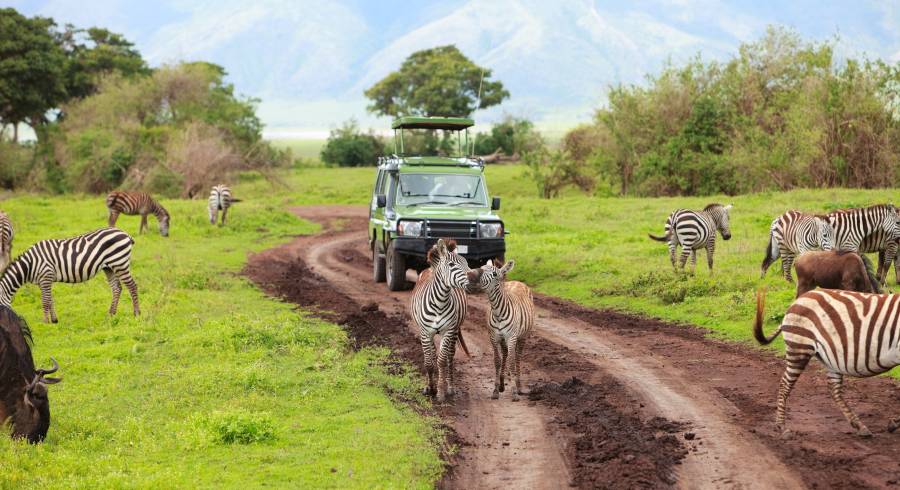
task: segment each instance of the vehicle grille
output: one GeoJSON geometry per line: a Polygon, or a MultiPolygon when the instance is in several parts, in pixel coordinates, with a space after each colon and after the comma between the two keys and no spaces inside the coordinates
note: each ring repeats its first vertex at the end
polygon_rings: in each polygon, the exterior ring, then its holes
{"type": "Polygon", "coordinates": [[[430,238],[477,238],[477,225],[475,221],[438,220],[428,220],[426,223],[426,236],[430,238]]]}

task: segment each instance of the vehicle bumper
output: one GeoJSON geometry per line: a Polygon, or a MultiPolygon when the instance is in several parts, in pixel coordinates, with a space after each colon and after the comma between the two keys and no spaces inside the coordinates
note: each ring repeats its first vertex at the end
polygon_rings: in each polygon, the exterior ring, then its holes
{"type": "MultiPolygon", "coordinates": [[[[468,249],[466,253],[460,254],[468,260],[483,260],[503,256],[505,253],[505,240],[501,238],[488,239],[484,238],[480,239],[470,239],[460,238],[455,240],[458,245],[464,246],[468,249]]],[[[403,254],[408,255],[425,258],[429,249],[436,244],[438,238],[426,238],[398,237],[393,240],[394,246],[394,250],[403,254]]]]}

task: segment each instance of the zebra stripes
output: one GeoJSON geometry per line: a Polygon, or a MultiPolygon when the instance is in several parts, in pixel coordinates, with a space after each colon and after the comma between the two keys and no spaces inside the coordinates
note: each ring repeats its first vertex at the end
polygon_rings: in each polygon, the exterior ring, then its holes
{"type": "Polygon", "coordinates": [[[706,248],[708,266],[711,272],[713,267],[713,257],[715,249],[715,233],[717,229],[725,240],[729,240],[731,236],[729,224],[729,211],[733,205],[709,204],[701,211],[694,211],[679,209],[670,214],[665,225],[665,235],[661,237],[648,234],[652,240],[668,242],[671,262],[677,273],[679,267],[675,263],[676,248],[681,245],[682,249],[680,261],[680,267],[683,272],[688,256],[691,256],[692,266],[696,270],[696,249],[706,248]]]}
{"type": "MultiPolygon", "coordinates": [[[[797,298],[789,308],[777,330],[767,338],[762,331],[765,291],[758,292],[754,336],[763,345],[770,343],[778,335],[782,333],[786,347],[786,368],[781,381],[776,407],[776,428],[780,431],[784,430],[786,415],[786,401],[795,383],[814,355],[826,369],[831,396],[841,411],[860,436],[871,436],[870,432],[843,399],[843,376],[867,377],[883,373],[900,364],[900,295],[859,293],[849,291],[824,289],[811,291],[797,298]]],[[[888,431],[894,431],[900,424],[900,416],[889,423],[888,431]]]]}
{"type": "Polygon", "coordinates": [[[147,193],[134,191],[113,191],[107,196],[106,203],[109,212],[108,227],[114,227],[120,214],[131,215],[141,215],[139,233],[143,233],[148,228],[147,221],[148,214],[154,214],[158,220],[160,234],[166,238],[169,234],[170,215],[164,208],[147,193]]]}
{"type": "Polygon", "coordinates": [[[784,277],[788,282],[794,282],[791,273],[791,267],[796,257],[808,251],[819,250],[832,250],[834,242],[834,231],[829,223],[824,219],[795,210],[790,210],[773,220],[770,229],[770,236],[766,251],[766,255],[762,262],[760,278],[764,277],[769,267],[780,257],[782,262],[782,269],[784,277]]]}
{"type": "Polygon", "coordinates": [[[240,202],[240,199],[233,198],[230,188],[222,184],[212,187],[208,202],[208,206],[210,223],[215,225],[218,218],[218,211],[222,211],[221,225],[225,225],[228,208],[235,202],[240,202]]]}
{"type": "Polygon", "coordinates": [[[847,250],[862,253],[883,252],[883,259],[879,260],[878,275],[879,281],[884,282],[887,269],[897,255],[897,241],[900,237],[900,215],[894,205],[877,205],[869,207],[839,210],[828,213],[825,217],[834,230],[835,243],[834,248],[840,250],[847,250]]]}
{"type": "Polygon", "coordinates": [[[410,315],[420,330],[420,339],[423,350],[425,368],[428,379],[428,386],[424,391],[426,395],[436,394],[436,400],[442,403],[447,395],[453,395],[453,366],[457,339],[466,351],[460,328],[467,311],[467,300],[465,290],[468,285],[468,280],[465,272],[457,261],[453,259],[455,243],[439,239],[428,253],[427,258],[430,268],[420,274],[412,294],[410,305],[410,315]],[[434,339],[434,335],[441,335],[440,349],[436,357],[434,339]],[[435,386],[435,366],[437,370],[437,386],[435,386]]]}
{"type": "Polygon", "coordinates": [[[491,308],[488,314],[489,333],[493,349],[495,372],[495,381],[492,399],[499,399],[499,393],[504,391],[504,377],[507,370],[507,360],[510,375],[515,377],[515,384],[512,395],[512,400],[517,402],[521,393],[520,368],[525,342],[533,328],[535,315],[532,291],[524,284],[517,281],[505,281],[506,276],[514,268],[515,262],[511,261],[497,268],[491,260],[483,267],[472,272],[469,276],[471,281],[476,278],[481,289],[486,291],[491,308]]]}
{"type": "Polygon", "coordinates": [[[78,283],[92,279],[101,269],[105,272],[113,294],[109,314],[115,315],[122,288],[120,282],[125,284],[131,296],[134,314],[140,315],[137,287],[130,273],[130,260],[134,241],[127,233],[115,228],[103,228],[98,230],[68,239],[55,239],[39,241],[14,260],[0,278],[0,305],[9,306],[18,289],[26,283],[35,283],[41,288],[44,321],[58,322],[52,301],[51,288],[53,282],[78,283]]]}
{"type": "Polygon", "coordinates": [[[12,224],[8,216],[0,210],[0,274],[7,268],[11,261],[11,256],[12,244],[14,236],[12,224]]]}

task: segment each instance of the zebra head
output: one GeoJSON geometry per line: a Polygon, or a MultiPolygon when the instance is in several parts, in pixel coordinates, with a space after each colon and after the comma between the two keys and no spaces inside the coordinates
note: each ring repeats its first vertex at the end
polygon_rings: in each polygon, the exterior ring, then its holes
{"type": "Polygon", "coordinates": [[[505,279],[507,275],[515,266],[515,261],[511,260],[504,264],[498,263],[496,266],[493,260],[489,260],[486,264],[479,269],[472,270],[469,275],[470,281],[477,281],[479,288],[490,293],[500,285],[505,279]]]}
{"type": "Polygon", "coordinates": [[[437,243],[428,252],[427,259],[431,267],[436,281],[444,286],[465,289],[469,286],[469,281],[466,274],[468,267],[464,259],[453,252],[456,245],[454,241],[446,242],[440,238],[437,243]],[[466,264],[464,269],[462,264],[466,264]]]}
{"type": "Polygon", "coordinates": [[[170,215],[166,212],[162,212],[158,217],[160,235],[164,237],[169,237],[169,231],[170,215]]]}
{"type": "Polygon", "coordinates": [[[819,217],[815,217],[814,220],[817,230],[818,245],[823,250],[833,250],[835,242],[834,230],[831,224],[827,221],[819,217]]]}
{"type": "Polygon", "coordinates": [[[732,205],[710,204],[704,210],[711,215],[718,229],[722,236],[723,240],[729,240],[731,236],[729,221],[729,211],[732,207],[732,205]]]}
{"type": "Polygon", "coordinates": [[[900,239],[900,212],[893,204],[887,206],[889,212],[885,222],[886,231],[890,234],[892,240],[896,240],[900,239]]]}

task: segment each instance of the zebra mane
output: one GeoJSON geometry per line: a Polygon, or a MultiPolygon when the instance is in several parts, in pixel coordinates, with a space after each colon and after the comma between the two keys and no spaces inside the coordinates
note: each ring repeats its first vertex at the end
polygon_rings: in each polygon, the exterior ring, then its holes
{"type": "Polygon", "coordinates": [[[708,204],[703,210],[706,211],[710,211],[717,207],[725,207],[721,204],[717,203],[710,203],[712,204],[708,204]]]}
{"type": "MultiPolygon", "coordinates": [[[[456,250],[457,246],[457,241],[450,239],[443,239],[447,247],[448,251],[452,252],[456,250]]],[[[427,253],[426,257],[426,261],[430,263],[432,258],[432,254],[434,250],[435,246],[432,246],[427,253]]]]}

